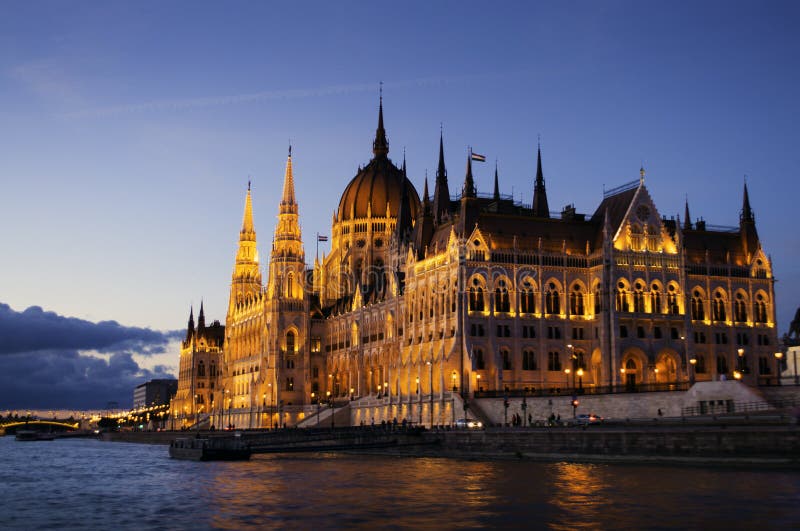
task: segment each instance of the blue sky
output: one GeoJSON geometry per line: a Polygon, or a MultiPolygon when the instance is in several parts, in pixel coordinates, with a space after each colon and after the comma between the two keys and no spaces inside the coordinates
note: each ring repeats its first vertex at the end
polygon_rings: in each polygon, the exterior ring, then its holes
{"type": "Polygon", "coordinates": [[[308,257],[314,254],[314,233],[328,234],[339,195],[361,164],[369,160],[376,121],[378,83],[382,80],[391,158],[399,162],[405,147],[410,177],[421,191],[425,171],[435,172],[440,123],[443,127],[451,191],[460,190],[468,145],[491,161],[475,168],[478,190],[490,191],[494,160],[498,160],[501,190],[530,202],[537,138],[541,134],[545,179],[553,210],[573,202],[579,211],[593,212],[606,189],[636,178],[643,162],[649,188],[662,215],[682,214],[687,193],[692,215],[720,225],[737,225],[745,173],[763,245],[774,261],[781,334],[800,303],[800,238],[792,218],[800,188],[795,173],[800,164],[798,83],[800,8],[793,2],[502,2],[410,2],[403,4],[344,2],[309,3],[225,2],[16,2],[0,6],[0,172],[3,238],[0,301],[19,312],[31,306],[90,321],[115,320],[127,326],[168,330],[184,327],[189,307],[204,298],[208,317],[223,320],[247,179],[252,177],[255,218],[262,257],[269,251],[289,138],[293,144],[295,178],[308,257]]]}

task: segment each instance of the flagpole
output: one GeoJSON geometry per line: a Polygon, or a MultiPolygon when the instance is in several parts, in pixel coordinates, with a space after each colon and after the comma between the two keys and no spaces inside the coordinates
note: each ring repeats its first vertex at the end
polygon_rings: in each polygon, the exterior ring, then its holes
{"type": "Polygon", "coordinates": [[[319,255],[318,251],[319,245],[319,232],[317,232],[316,235],[316,260],[318,263],[319,259],[319,255]]]}

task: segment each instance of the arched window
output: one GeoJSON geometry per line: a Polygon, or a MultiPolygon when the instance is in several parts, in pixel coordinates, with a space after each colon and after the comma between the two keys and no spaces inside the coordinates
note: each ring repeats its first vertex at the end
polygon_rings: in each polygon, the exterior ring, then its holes
{"type": "Polygon", "coordinates": [[[652,313],[662,313],[662,297],[659,284],[653,283],[651,287],[651,307],[652,313]]]}
{"type": "Polygon", "coordinates": [[[200,377],[205,377],[205,366],[203,361],[202,360],[198,363],[197,372],[197,376],[200,377]]]}
{"type": "Polygon", "coordinates": [[[630,227],[630,235],[631,249],[635,251],[644,250],[643,230],[640,226],[636,224],[632,224],[630,227]]]}
{"type": "Polygon", "coordinates": [[[616,291],[615,297],[616,307],[616,311],[621,312],[629,312],[629,304],[627,295],[625,289],[625,285],[623,282],[619,282],[616,291]]]}
{"type": "Polygon", "coordinates": [[[677,298],[677,290],[675,285],[671,284],[668,286],[667,301],[667,310],[669,314],[673,315],[677,315],[680,313],[677,298]]]}
{"type": "Polygon", "coordinates": [[[512,362],[510,352],[506,349],[502,349],[501,354],[503,366],[503,370],[512,370],[512,362]]]}
{"type": "Polygon", "coordinates": [[[520,302],[521,309],[521,313],[535,313],[535,298],[533,285],[530,279],[526,278],[522,284],[522,290],[520,302]]]}
{"type": "Polygon", "coordinates": [[[645,312],[644,295],[643,290],[644,286],[641,282],[637,281],[634,285],[633,299],[634,305],[634,312],[641,313],[645,312]]]}
{"type": "Polygon", "coordinates": [[[728,370],[727,358],[723,355],[717,355],[717,374],[727,374],[728,370]]]}
{"type": "Polygon", "coordinates": [[[726,321],[726,314],[725,301],[724,296],[721,291],[717,291],[714,295],[714,298],[712,302],[712,319],[715,321],[726,321]]]}
{"type": "Polygon", "coordinates": [[[704,374],[706,371],[705,363],[705,359],[703,355],[698,355],[697,357],[696,355],[695,373],[700,374],[704,374]]]}
{"type": "Polygon", "coordinates": [[[767,304],[766,298],[762,293],[758,293],[755,298],[755,321],[759,323],[767,323],[767,304]]]}
{"type": "Polygon", "coordinates": [[[575,284],[570,295],[570,311],[571,315],[585,315],[584,299],[584,295],[579,284],[575,284]]]}
{"type": "Polygon", "coordinates": [[[701,292],[698,290],[694,290],[692,295],[691,308],[692,319],[700,321],[705,319],[704,305],[701,292]]]}
{"type": "Polygon", "coordinates": [[[510,312],[510,307],[509,292],[504,279],[499,279],[497,282],[497,286],[495,292],[495,312],[510,312]]]}
{"type": "Polygon", "coordinates": [[[472,311],[480,312],[484,310],[484,295],[482,287],[480,281],[476,278],[474,278],[472,284],[473,284],[469,291],[469,310],[472,311]]]}
{"type": "Polygon", "coordinates": [[[291,298],[293,297],[294,289],[294,275],[293,273],[289,273],[287,277],[286,286],[286,296],[287,298],[291,298]]]}
{"type": "Polygon", "coordinates": [[[599,284],[595,289],[594,296],[594,308],[595,314],[601,313],[603,307],[602,302],[602,295],[599,284]]]}
{"type": "Polygon", "coordinates": [[[560,314],[560,299],[556,284],[552,282],[550,282],[547,287],[545,298],[546,314],[560,314]]]}
{"type": "Polygon", "coordinates": [[[536,362],[535,353],[532,349],[524,349],[523,352],[523,359],[522,361],[523,365],[522,370],[537,370],[537,366],[536,362]]]}
{"type": "Polygon", "coordinates": [[[474,348],[473,352],[475,363],[476,370],[481,370],[485,369],[485,363],[482,349],[478,348],[474,348]]]}
{"type": "Polygon", "coordinates": [[[286,334],[286,352],[292,353],[296,351],[296,342],[295,333],[292,331],[288,331],[286,334]]]}
{"type": "Polygon", "coordinates": [[[741,292],[736,294],[734,304],[734,317],[735,321],[740,322],[747,322],[747,309],[745,300],[744,296],[741,292]]]}

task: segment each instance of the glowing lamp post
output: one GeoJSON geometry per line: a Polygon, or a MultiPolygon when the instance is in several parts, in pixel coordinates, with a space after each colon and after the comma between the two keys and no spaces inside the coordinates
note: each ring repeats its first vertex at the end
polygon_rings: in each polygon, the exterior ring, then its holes
{"type": "Polygon", "coordinates": [[[689,360],[690,366],[690,371],[689,375],[690,379],[690,385],[694,385],[695,381],[695,367],[697,362],[697,358],[692,358],[689,360]]]}
{"type": "Polygon", "coordinates": [[[774,355],[776,359],[776,368],[777,384],[780,385],[782,384],[781,379],[781,360],[783,356],[783,352],[778,351],[780,352],[775,352],[774,355]]]}

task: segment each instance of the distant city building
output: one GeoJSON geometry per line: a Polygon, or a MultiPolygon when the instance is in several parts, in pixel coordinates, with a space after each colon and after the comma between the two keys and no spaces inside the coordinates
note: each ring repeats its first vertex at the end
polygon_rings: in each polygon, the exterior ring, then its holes
{"type": "Polygon", "coordinates": [[[215,401],[215,388],[218,382],[218,373],[222,363],[222,353],[224,341],[225,327],[218,321],[213,321],[210,326],[206,326],[203,304],[201,303],[196,329],[192,309],[190,312],[186,336],[181,345],[177,391],[170,405],[171,417],[176,427],[192,425],[196,422],[208,421],[210,412],[215,401]]]}
{"type": "Polygon", "coordinates": [[[170,399],[176,393],[178,381],[174,379],[155,379],[142,384],[135,388],[133,396],[133,407],[147,407],[157,405],[165,405],[170,403],[170,399]]]}
{"type": "MultiPolygon", "coordinates": [[[[661,215],[645,184],[644,169],[637,180],[607,191],[592,215],[578,214],[572,204],[550,213],[540,149],[530,206],[500,193],[500,178],[495,167],[493,192],[478,194],[471,163],[484,157],[469,154],[460,193],[451,197],[441,137],[432,198],[426,177],[422,199],[407,176],[405,159],[400,168],[390,160],[381,101],[372,159],[359,169],[342,194],[332,218],[331,250],[307,268],[289,152],[265,285],[257,253],[251,192],[248,187],[233,274],[221,357],[203,358],[220,368],[214,398],[200,393],[214,381],[200,375],[199,346],[181,350],[181,386],[172,411],[202,411],[191,396],[202,396],[204,413],[210,403],[213,424],[258,427],[299,424],[316,412],[320,400],[349,408],[352,422],[411,417],[426,423],[448,423],[467,400],[483,397],[560,395],[565,389],[602,393],[621,390],[685,390],[692,381],[738,379],[750,386],[777,384],[775,297],[771,262],[761,246],[745,183],[738,227],[716,227],[690,217],[687,199],[683,221],[661,215]]],[[[223,333],[212,351],[218,357],[223,333]]]]}

